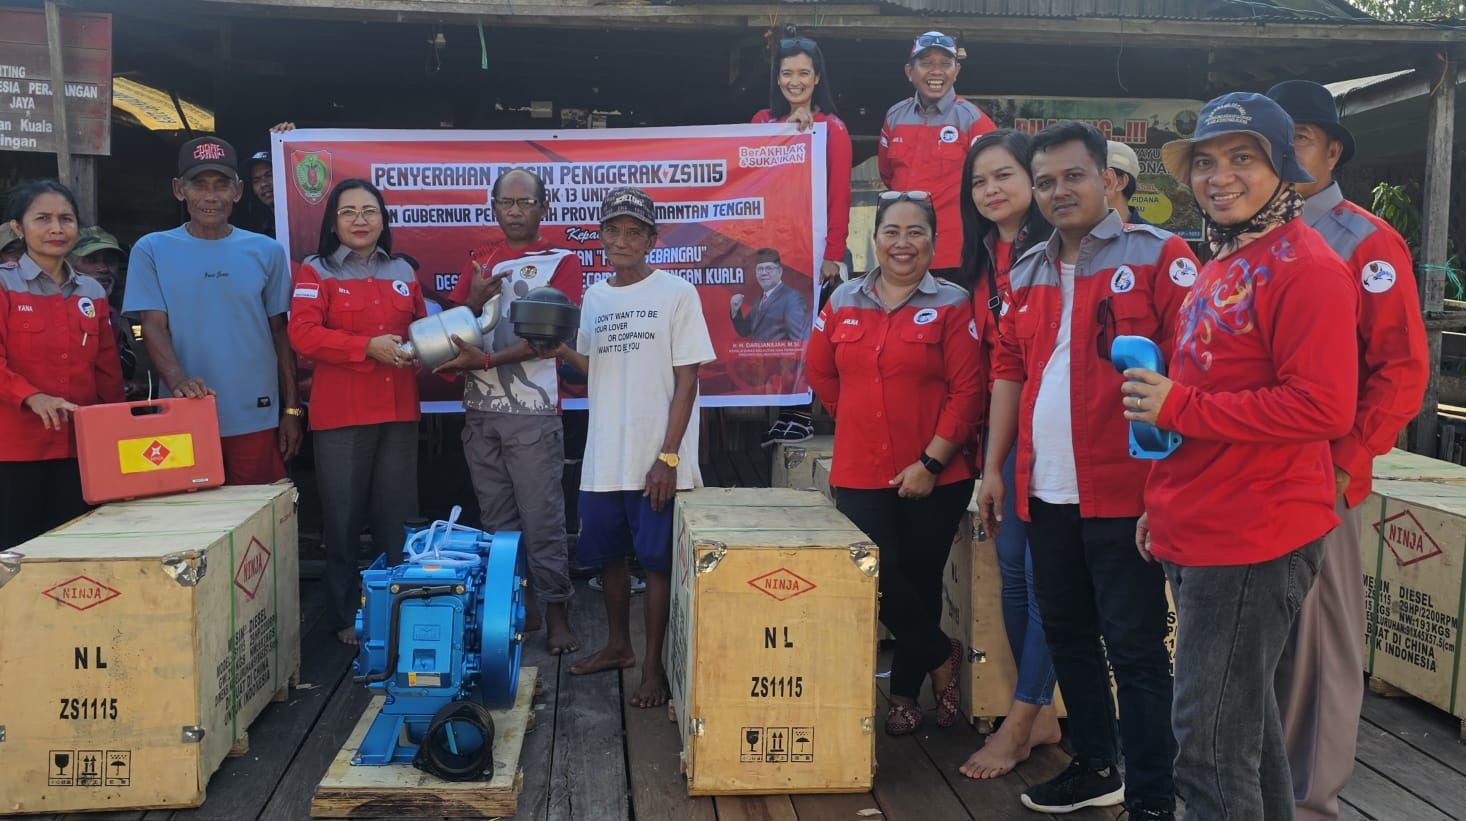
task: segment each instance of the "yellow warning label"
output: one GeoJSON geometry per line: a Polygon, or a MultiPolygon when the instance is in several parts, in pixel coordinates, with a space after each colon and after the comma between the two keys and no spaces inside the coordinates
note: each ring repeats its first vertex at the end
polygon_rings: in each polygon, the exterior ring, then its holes
{"type": "Polygon", "coordinates": [[[119,469],[122,474],[129,474],[194,466],[195,460],[192,435],[184,433],[120,440],[118,444],[119,469]]]}

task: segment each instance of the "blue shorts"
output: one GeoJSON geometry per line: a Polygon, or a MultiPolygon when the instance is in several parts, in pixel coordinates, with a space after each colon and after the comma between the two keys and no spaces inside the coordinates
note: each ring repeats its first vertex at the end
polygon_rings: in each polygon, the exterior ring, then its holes
{"type": "Polygon", "coordinates": [[[578,563],[584,566],[599,567],[635,556],[646,570],[663,573],[671,573],[673,501],[669,502],[660,513],[653,511],[647,496],[637,491],[581,491],[579,499],[580,531],[575,550],[578,563]]]}

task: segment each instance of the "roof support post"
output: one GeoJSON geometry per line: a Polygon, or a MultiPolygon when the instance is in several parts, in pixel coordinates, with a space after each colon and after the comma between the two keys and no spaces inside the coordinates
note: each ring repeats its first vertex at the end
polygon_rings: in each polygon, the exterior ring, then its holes
{"type": "MultiPolygon", "coordinates": [[[[1421,306],[1427,320],[1444,312],[1445,272],[1452,172],[1457,66],[1454,53],[1442,49],[1435,54],[1431,69],[1427,74],[1432,80],[1429,99],[1420,256],[1421,306]]],[[[1428,327],[1429,375],[1425,395],[1415,423],[1414,450],[1433,457],[1438,455],[1438,392],[1442,345],[1441,329],[1428,327]]]]}

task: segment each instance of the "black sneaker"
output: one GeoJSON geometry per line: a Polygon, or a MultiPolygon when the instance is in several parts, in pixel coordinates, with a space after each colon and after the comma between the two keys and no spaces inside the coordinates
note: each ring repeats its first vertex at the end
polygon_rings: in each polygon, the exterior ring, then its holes
{"type": "Polygon", "coordinates": [[[1064,814],[1088,807],[1114,806],[1122,803],[1124,799],[1124,786],[1122,777],[1113,764],[1097,771],[1085,766],[1076,760],[1063,772],[1047,782],[1030,786],[1021,796],[1022,803],[1028,808],[1037,812],[1052,814],[1064,814]]]}

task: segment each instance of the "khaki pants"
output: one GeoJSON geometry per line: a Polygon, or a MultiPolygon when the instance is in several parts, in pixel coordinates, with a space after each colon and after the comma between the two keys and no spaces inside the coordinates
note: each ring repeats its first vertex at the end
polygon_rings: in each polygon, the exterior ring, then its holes
{"type": "Polygon", "coordinates": [[[518,530],[534,593],[541,604],[565,602],[572,592],[568,571],[568,556],[562,476],[564,468],[564,436],[559,416],[484,412],[469,409],[465,414],[465,425],[462,437],[466,459],[480,507],[482,528],[489,531],[518,530]]]}
{"type": "Polygon", "coordinates": [[[1339,818],[1339,793],[1352,776],[1363,695],[1363,648],[1365,624],[1365,600],[1360,557],[1361,509],[1349,510],[1341,499],[1336,508],[1342,523],[1324,537],[1324,561],[1317,581],[1294,622],[1292,633],[1276,672],[1275,683],[1296,802],[1296,818],[1303,821],[1339,818]]]}

